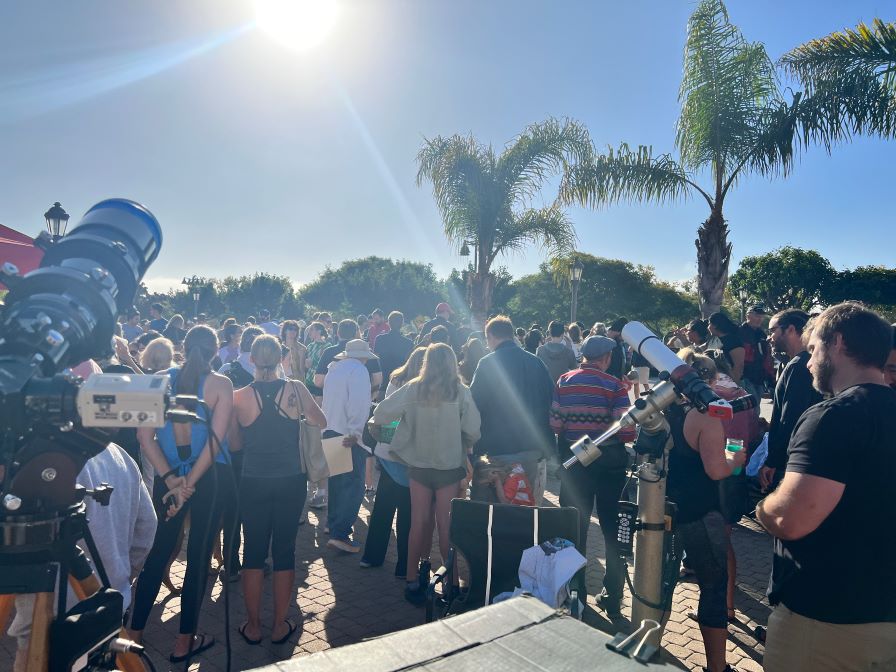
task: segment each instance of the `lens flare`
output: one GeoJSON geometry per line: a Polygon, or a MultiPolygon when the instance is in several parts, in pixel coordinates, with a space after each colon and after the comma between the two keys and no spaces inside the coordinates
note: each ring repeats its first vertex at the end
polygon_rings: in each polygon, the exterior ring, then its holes
{"type": "Polygon", "coordinates": [[[302,51],[313,49],[323,43],[336,26],[340,13],[340,5],[334,0],[256,0],[255,5],[256,25],[274,40],[291,49],[302,51]]]}

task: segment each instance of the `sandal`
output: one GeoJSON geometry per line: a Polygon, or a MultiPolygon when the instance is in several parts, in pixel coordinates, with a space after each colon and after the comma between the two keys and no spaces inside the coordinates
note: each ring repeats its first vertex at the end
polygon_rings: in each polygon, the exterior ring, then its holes
{"type": "Polygon", "coordinates": [[[201,634],[196,636],[199,640],[199,645],[194,647],[191,652],[181,656],[170,655],[168,660],[172,663],[181,663],[211,648],[215,643],[215,638],[201,634]]]}
{"type": "Polygon", "coordinates": [[[247,644],[251,646],[261,645],[262,639],[260,638],[256,640],[250,639],[247,635],[245,631],[248,625],[248,621],[242,625],[242,626],[238,628],[238,632],[242,637],[247,644]]]}
{"type": "Polygon", "coordinates": [[[286,642],[296,631],[298,627],[296,623],[289,619],[284,620],[288,627],[288,631],[286,635],[279,639],[275,640],[272,639],[272,644],[278,645],[286,642]]]}

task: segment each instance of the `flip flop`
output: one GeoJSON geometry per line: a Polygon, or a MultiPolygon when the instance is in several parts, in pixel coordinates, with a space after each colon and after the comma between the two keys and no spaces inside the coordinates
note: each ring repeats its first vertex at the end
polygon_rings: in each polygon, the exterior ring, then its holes
{"type": "Polygon", "coordinates": [[[284,620],[288,627],[288,633],[281,638],[277,640],[272,640],[272,644],[278,645],[286,642],[296,631],[298,627],[296,623],[289,619],[284,620]]]}
{"type": "Polygon", "coordinates": [[[247,644],[251,646],[261,645],[262,639],[260,638],[256,640],[251,639],[247,636],[245,631],[248,625],[248,621],[242,625],[242,626],[238,628],[238,632],[242,637],[247,644]]]}
{"type": "Polygon", "coordinates": [[[198,635],[200,643],[199,646],[194,646],[192,652],[181,656],[170,655],[168,660],[172,663],[181,663],[209,649],[215,644],[215,638],[201,634],[198,635]]]}

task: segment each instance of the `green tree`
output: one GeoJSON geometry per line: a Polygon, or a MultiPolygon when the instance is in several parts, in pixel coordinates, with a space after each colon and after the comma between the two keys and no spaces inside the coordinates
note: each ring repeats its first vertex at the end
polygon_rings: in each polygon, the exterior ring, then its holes
{"type": "MultiPolygon", "coordinates": [[[[261,309],[269,309],[274,316],[283,317],[283,307],[294,307],[295,292],[290,279],[286,276],[275,275],[266,273],[256,273],[250,276],[229,277],[215,283],[216,292],[220,297],[227,311],[240,319],[244,319],[250,315],[257,316],[261,309]]],[[[201,297],[200,307],[204,304],[201,297]]]]}
{"type": "Polygon", "coordinates": [[[668,154],[655,155],[650,147],[640,146],[634,151],[626,144],[571,167],[564,177],[560,196],[567,202],[576,202],[596,208],[624,201],[644,201],[662,203],[696,195],[706,201],[710,216],[697,228],[698,291],[702,311],[705,316],[719,309],[723,301],[732,248],[728,240],[728,228],[724,215],[725,199],[736,182],[751,172],[766,176],[787,175],[791,170],[799,93],[787,104],[779,93],[774,66],[761,43],[748,43],[730,20],[722,0],[703,0],[689,19],[682,80],[678,96],[681,104],[676,140],[679,157],[677,161],[668,154]],[[710,182],[702,187],[696,182],[703,171],[709,174],[710,182]]]}
{"type": "MultiPolygon", "coordinates": [[[[612,260],[581,253],[575,253],[584,266],[580,287],[577,312],[580,320],[587,324],[613,319],[622,316],[643,322],[654,330],[660,332],[675,324],[679,326],[697,314],[698,308],[694,298],[657,279],[653,268],[619,260],[612,260]]],[[[559,258],[550,263],[543,263],[538,273],[522,277],[512,284],[513,297],[508,301],[508,311],[515,321],[524,327],[536,321],[544,327],[553,319],[565,321],[569,319],[571,296],[568,274],[569,256],[559,258]]]]}
{"type": "Polygon", "coordinates": [[[498,256],[522,250],[531,243],[539,244],[555,255],[571,250],[575,240],[574,230],[563,209],[557,204],[539,208],[530,206],[548,176],[561,172],[570,160],[582,161],[591,153],[591,145],[587,130],[577,122],[551,119],[528,127],[498,155],[493,147],[480,144],[471,136],[438,137],[426,140],[417,157],[418,167],[417,183],[431,182],[435,199],[443,220],[445,235],[459,251],[467,242],[475,248],[475,258],[471,283],[471,312],[480,325],[488,314],[492,303],[496,279],[492,268],[498,256]]]}
{"type": "Polygon", "coordinates": [[[346,261],[337,269],[327,268],[311,283],[299,289],[298,299],[323,309],[351,315],[366,314],[378,307],[386,311],[395,309],[403,311],[409,320],[418,315],[430,315],[436,304],[445,299],[445,286],[435,275],[431,266],[411,261],[390,259],[373,256],[361,259],[346,261]]]}
{"type": "Polygon", "coordinates": [[[892,320],[896,317],[896,269],[887,268],[878,266],[866,266],[837,273],[830,286],[830,290],[826,294],[826,304],[833,304],[849,300],[855,300],[860,301],[880,312],[892,320]]]}
{"type": "Polygon", "coordinates": [[[896,23],[887,23],[875,18],[871,27],[861,22],[855,29],[847,29],[800,45],[783,56],[780,62],[788,72],[801,80],[808,94],[801,106],[800,121],[805,139],[819,141],[829,148],[833,142],[849,139],[853,134],[868,134],[891,138],[896,137],[896,23]]]}
{"type": "Polygon", "coordinates": [[[751,299],[763,301],[768,309],[775,311],[791,308],[798,308],[808,311],[825,302],[836,276],[835,271],[828,260],[816,251],[787,246],[762,255],[746,257],[742,260],[738,269],[731,277],[730,287],[734,294],[744,288],[751,299]]]}

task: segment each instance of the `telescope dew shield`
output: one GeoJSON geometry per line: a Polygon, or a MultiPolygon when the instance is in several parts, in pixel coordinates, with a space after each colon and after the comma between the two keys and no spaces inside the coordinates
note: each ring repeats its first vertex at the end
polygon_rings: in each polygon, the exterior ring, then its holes
{"type": "Polygon", "coordinates": [[[158,255],[163,240],[158,220],[144,206],[126,199],[108,199],[91,207],[77,226],[57,242],[47,247],[41,266],[16,282],[10,289],[0,325],[0,359],[11,357],[39,362],[42,375],[49,376],[87,359],[109,354],[116,316],[131,305],[145,272],[158,255]]]}
{"type": "Polygon", "coordinates": [[[733,419],[733,410],[730,404],[719,397],[699,376],[696,371],[682,360],[673,352],[654,334],[640,322],[628,322],[622,330],[622,337],[632,348],[646,359],[659,371],[667,372],[677,391],[684,396],[700,411],[724,420],[733,419]]]}

